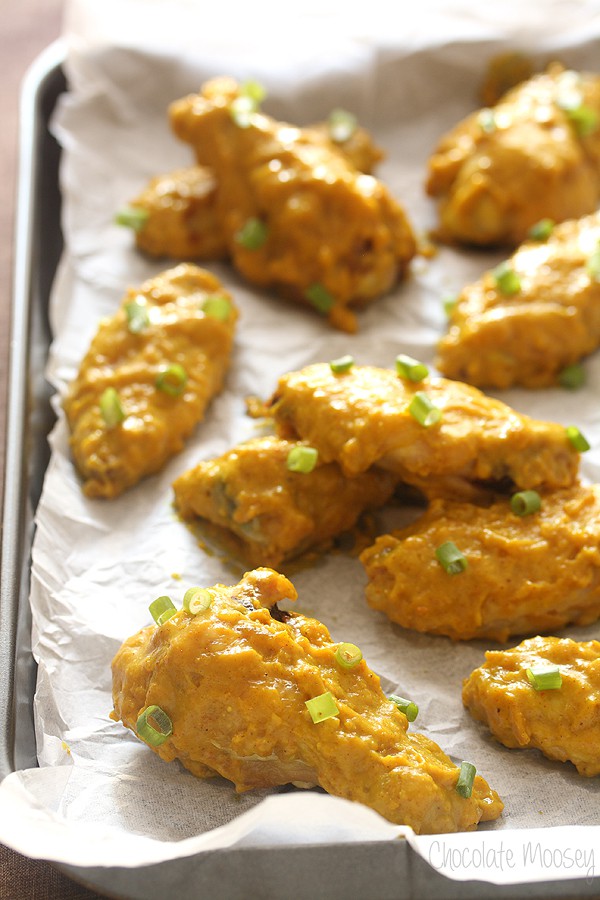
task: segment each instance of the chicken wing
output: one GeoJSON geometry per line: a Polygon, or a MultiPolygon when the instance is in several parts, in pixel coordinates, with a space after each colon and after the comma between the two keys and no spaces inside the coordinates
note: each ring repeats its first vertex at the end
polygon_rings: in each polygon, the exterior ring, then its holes
{"type": "Polygon", "coordinates": [[[274,416],[279,435],[288,439],[302,439],[318,449],[322,461],[337,461],[346,475],[354,476],[376,464],[393,472],[403,481],[419,488],[428,496],[469,496],[483,484],[488,487],[555,488],[571,485],[577,476],[579,456],[561,425],[532,419],[519,414],[500,401],[487,397],[474,387],[440,378],[430,377],[418,383],[400,377],[390,369],[356,365],[342,375],[334,373],[329,364],[316,364],[283,376],[274,395],[262,411],[274,416]],[[430,425],[422,424],[412,413],[429,407],[438,419],[430,425]]]}
{"type": "Polygon", "coordinates": [[[533,634],[555,630],[569,623],[588,624],[600,618],[600,486],[576,486],[542,496],[540,511],[522,516],[513,512],[509,500],[497,501],[487,509],[460,502],[435,500],[421,518],[405,529],[378,538],[360,557],[369,578],[366,593],[368,604],[402,626],[429,633],[446,635],[456,640],[484,638],[505,642],[511,634],[533,634]],[[450,575],[435,554],[450,541],[464,557],[463,570],[450,575]]]}
{"type": "Polygon", "coordinates": [[[503,245],[514,246],[523,241],[534,224],[546,217],[558,222],[587,215],[595,210],[600,200],[600,76],[570,71],[555,63],[546,71],[509,90],[496,105],[471,114],[442,138],[429,162],[426,188],[429,195],[438,199],[442,239],[484,246],[503,245]]]}
{"type": "Polygon", "coordinates": [[[486,652],[486,662],[465,680],[463,688],[463,702],[475,719],[484,723],[501,743],[510,748],[537,748],[551,760],[572,761],[580,775],[591,777],[600,774],[600,719],[598,715],[598,699],[600,695],[600,641],[578,642],[565,638],[535,636],[508,650],[486,652]],[[561,684],[559,688],[536,690],[526,673],[559,669],[561,684]]]}
{"type": "Polygon", "coordinates": [[[334,326],[350,331],[356,330],[356,318],[349,305],[364,305],[389,290],[404,273],[416,250],[415,237],[403,211],[380,181],[355,169],[341,151],[313,131],[277,122],[254,109],[239,109],[240,91],[234,80],[222,78],[207,82],[201,94],[189,96],[171,105],[171,123],[177,136],[193,145],[199,164],[211,167],[218,182],[216,213],[232,262],[247,280],[262,287],[269,286],[325,315],[334,326]]]}
{"type": "Polygon", "coordinates": [[[103,321],[64,400],[64,408],[71,431],[71,446],[75,462],[84,480],[83,489],[88,497],[114,498],[147,475],[157,472],[170,456],[180,451],[185,440],[202,418],[209,402],[221,388],[228,367],[237,314],[233,301],[215,276],[194,266],[183,264],[149,280],[138,289],[129,289],[116,316],[103,321]]]}
{"type": "Polygon", "coordinates": [[[563,223],[554,228],[546,241],[528,241],[500,268],[487,272],[480,280],[464,288],[450,313],[448,333],[439,341],[437,366],[444,375],[480,386],[489,386],[502,389],[517,385],[533,388],[546,387],[557,383],[563,371],[600,346],[600,213],[563,223]]]}
{"type": "Polygon", "coordinates": [[[231,780],[239,791],[299,782],[305,787],[319,785],[332,794],[363,803],[393,822],[408,824],[417,832],[447,832],[472,829],[481,821],[498,818],[503,804],[481,776],[476,776],[471,797],[460,796],[456,789],[459,770],[431,739],[407,732],[407,718],[383,693],[378,678],[362,659],[348,669],[336,660],[337,645],[324,626],[316,620],[278,610],[276,603],[297,598],[293,585],[283,576],[267,568],[248,572],[236,586],[217,585],[207,591],[212,605],[195,616],[182,609],[158,627],[149,626],[125,641],[113,660],[113,718],[137,733],[143,712],[159,707],[163,742],[152,748],[166,761],[177,759],[199,778],[220,775],[231,780]],[[305,703],[323,697],[329,708],[311,712],[305,703]]]}
{"type": "Polygon", "coordinates": [[[381,506],[392,496],[397,479],[392,474],[381,470],[371,470],[351,479],[345,478],[337,464],[319,462],[308,472],[294,470],[290,455],[305,445],[272,437],[251,440],[236,447],[217,459],[201,462],[174,482],[175,505],[184,519],[203,518],[225,529],[236,538],[236,548],[250,565],[276,566],[310,548],[324,548],[337,536],[351,529],[365,510],[381,506]]]}

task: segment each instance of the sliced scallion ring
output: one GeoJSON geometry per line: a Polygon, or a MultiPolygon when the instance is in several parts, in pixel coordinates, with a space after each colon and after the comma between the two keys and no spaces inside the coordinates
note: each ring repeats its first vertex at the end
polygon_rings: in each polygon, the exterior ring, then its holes
{"type": "Polygon", "coordinates": [[[334,305],[334,299],[327,289],[319,283],[314,283],[305,290],[305,297],[318,312],[324,315],[328,313],[334,305]]]}
{"type": "Polygon", "coordinates": [[[468,561],[453,541],[447,541],[435,549],[435,556],[438,561],[447,574],[454,575],[461,573],[468,567],[468,561]]]}
{"type": "Polygon", "coordinates": [[[142,230],[146,223],[149,217],[149,211],[140,207],[131,206],[127,206],[119,210],[115,216],[115,223],[124,227],[130,228],[136,233],[142,230]]]}
{"type": "Polygon", "coordinates": [[[453,311],[457,305],[459,298],[459,294],[454,294],[452,295],[448,295],[442,298],[442,303],[444,312],[447,317],[450,317],[453,311]]]}
{"type": "Polygon", "coordinates": [[[579,363],[574,363],[561,370],[558,376],[559,385],[569,390],[577,390],[585,384],[586,378],[585,368],[579,363]]]}
{"type": "Polygon", "coordinates": [[[228,298],[224,295],[214,294],[206,297],[202,304],[202,311],[208,316],[223,321],[227,321],[231,314],[231,304],[228,298]]]}
{"type": "Polygon", "coordinates": [[[139,737],[152,747],[157,747],[164,743],[170,736],[173,730],[171,720],[165,711],[160,707],[156,705],[151,705],[144,710],[139,716],[136,723],[136,731],[139,737]]]}
{"type": "Polygon", "coordinates": [[[139,297],[125,304],[124,308],[127,320],[128,331],[133,334],[139,334],[147,328],[150,322],[147,306],[144,298],[139,297]]]}
{"type": "Polygon", "coordinates": [[[330,691],[326,692],[304,702],[315,725],[316,724],[338,715],[339,711],[338,707],[334,698],[330,691]]]}
{"type": "Polygon", "coordinates": [[[341,108],[335,108],[330,114],[328,118],[328,127],[331,140],[337,143],[343,143],[348,140],[354,133],[357,127],[357,120],[355,115],[341,108]]]}
{"type": "Polygon", "coordinates": [[[409,722],[413,722],[417,718],[419,710],[417,704],[407,699],[391,694],[388,699],[392,701],[396,706],[406,717],[409,722]]]}
{"type": "Polygon", "coordinates": [[[183,608],[193,615],[197,615],[208,610],[211,607],[214,597],[213,593],[208,589],[199,587],[193,587],[188,589],[184,595],[183,602],[183,608]]]}
{"type": "Polygon", "coordinates": [[[330,365],[331,371],[335,374],[340,374],[348,372],[354,365],[354,358],[350,355],[346,355],[330,361],[330,365]]]}
{"type": "Polygon", "coordinates": [[[539,666],[527,668],[526,672],[527,678],[536,691],[551,690],[561,689],[562,683],[562,676],[559,667],[555,665],[539,666]]]}
{"type": "Polygon", "coordinates": [[[497,125],[495,116],[493,110],[489,108],[484,108],[478,113],[477,120],[480,127],[485,133],[490,133],[496,130],[497,125]]]}
{"type": "Polygon", "coordinates": [[[256,250],[263,246],[268,237],[268,227],[264,221],[259,218],[251,217],[244,224],[236,234],[235,237],[236,242],[248,250],[256,250]]]}
{"type": "Polygon", "coordinates": [[[511,296],[518,293],[521,289],[521,282],[518,274],[508,261],[504,261],[497,266],[492,272],[493,279],[496,286],[501,293],[507,296],[511,296]]]}
{"type": "Polygon", "coordinates": [[[409,380],[413,382],[419,382],[426,378],[429,373],[429,369],[426,365],[408,355],[402,354],[397,356],[395,361],[397,374],[401,377],[409,380]]]}
{"type": "Polygon", "coordinates": [[[529,230],[528,237],[532,240],[543,242],[550,236],[555,226],[554,220],[547,218],[543,218],[532,226],[529,230]]]}
{"type": "Polygon", "coordinates": [[[357,665],[363,658],[362,652],[359,647],[352,643],[345,642],[339,644],[335,653],[335,660],[343,669],[350,669],[357,665]]]}
{"type": "Polygon", "coordinates": [[[318,452],[316,448],[300,445],[291,449],[288,454],[286,460],[286,466],[289,471],[307,474],[313,471],[317,463],[318,457],[318,452]]]}
{"type": "Polygon", "coordinates": [[[476,772],[476,767],[469,762],[463,761],[461,764],[458,779],[455,788],[456,792],[463,798],[471,798],[476,772]]]}
{"type": "Polygon", "coordinates": [[[172,396],[179,396],[184,392],[188,378],[186,371],[180,364],[171,364],[160,372],[156,379],[155,384],[158,389],[172,396]]]}
{"type": "Polygon", "coordinates": [[[541,506],[541,498],[538,492],[534,490],[525,490],[513,494],[510,501],[511,510],[517,515],[523,517],[534,513],[540,510],[541,506]]]}
{"type": "Polygon", "coordinates": [[[157,625],[162,625],[177,612],[176,608],[170,597],[164,595],[155,599],[149,606],[149,611],[157,625]]]}
{"type": "Polygon", "coordinates": [[[441,409],[435,406],[427,393],[421,391],[417,391],[412,398],[408,408],[409,413],[424,427],[430,427],[439,422],[442,417],[442,413],[441,409]]]}
{"type": "Polygon", "coordinates": [[[579,137],[585,137],[589,136],[597,131],[599,123],[598,113],[592,108],[582,103],[580,105],[564,109],[565,112],[579,137]]]}
{"type": "Polygon", "coordinates": [[[102,418],[107,428],[111,429],[123,422],[126,416],[117,390],[113,387],[109,387],[105,389],[100,397],[99,404],[102,418]]]}
{"type": "Polygon", "coordinates": [[[247,80],[240,85],[240,95],[249,98],[254,104],[257,109],[266,97],[267,93],[265,87],[259,82],[255,80],[247,80]]]}
{"type": "Polygon", "coordinates": [[[587,452],[590,448],[590,444],[577,426],[566,426],[566,434],[573,447],[580,452],[587,452]]]}

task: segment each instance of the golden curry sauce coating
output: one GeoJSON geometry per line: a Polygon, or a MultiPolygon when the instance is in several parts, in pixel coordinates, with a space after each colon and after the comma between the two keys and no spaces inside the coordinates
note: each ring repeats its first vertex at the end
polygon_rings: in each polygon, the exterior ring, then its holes
{"type": "Polygon", "coordinates": [[[337,464],[317,462],[311,472],[290,471],[287,464],[288,454],[303,444],[266,436],[240,444],[216,459],[201,462],[174,481],[175,504],[183,519],[203,518],[223,528],[236,537],[240,553],[249,564],[275,566],[309,548],[324,549],[335,537],[352,528],[365,510],[381,506],[391,497],[398,479],[383,470],[372,470],[350,479],[346,478],[337,464]]]}
{"type": "Polygon", "coordinates": [[[276,602],[295,599],[296,593],[288,579],[268,568],[248,572],[236,586],[215,585],[211,608],[195,616],[181,610],[161,626],[149,626],[125,641],[113,660],[113,717],[135,732],[139,714],[157,704],[171,719],[173,733],[154,751],[166,761],[177,759],[199,778],[220,775],[232,781],[238,791],[295,783],[305,786],[319,785],[331,794],[365,804],[393,822],[410,825],[417,832],[448,832],[473,829],[478,822],[499,817],[503,804],[481,776],[476,776],[471,796],[465,799],[455,791],[459,770],[431,739],[407,731],[407,717],[384,695],[377,675],[362,661],[347,670],[336,661],[336,647],[324,625],[314,619],[278,610],[276,602]],[[338,711],[333,717],[314,723],[305,703],[330,691],[338,711]]]}
{"type": "Polygon", "coordinates": [[[482,278],[463,289],[450,313],[448,333],[439,341],[437,366],[444,375],[483,387],[488,386],[503,389],[516,385],[532,388],[546,387],[557,383],[563,369],[600,347],[600,282],[593,262],[600,246],[600,214],[596,214],[557,225],[546,241],[528,241],[507,261],[510,271],[517,275],[516,290],[509,292],[503,291],[493,270],[486,272],[482,278]]]}
{"type": "Polygon", "coordinates": [[[315,131],[281,123],[257,111],[236,115],[235,103],[240,99],[238,86],[230,79],[221,78],[208,82],[201,93],[179,100],[171,106],[171,122],[176,135],[193,146],[199,163],[213,169],[218,185],[216,212],[233,264],[252,284],[272,288],[301,303],[315,308],[335,326],[348,331],[356,331],[356,318],[349,305],[364,305],[390,289],[404,273],[417,248],[414,236],[404,212],[380,181],[355,169],[346,156],[315,131]],[[264,229],[261,241],[250,246],[239,239],[240,232],[251,220],[258,220],[264,229]]]}
{"type": "Polygon", "coordinates": [[[429,162],[426,192],[439,201],[440,235],[443,239],[484,246],[503,245],[514,246],[526,239],[529,229],[541,219],[550,218],[557,222],[593,213],[600,199],[600,76],[566,70],[556,63],[543,74],[536,75],[507,92],[496,105],[471,114],[442,137],[429,162]]]}
{"type": "Polygon", "coordinates": [[[494,487],[502,482],[522,488],[557,488],[572,484],[577,476],[579,456],[569,441],[564,426],[523,416],[500,401],[488,397],[472,386],[441,378],[429,377],[417,383],[399,377],[390,369],[356,365],[342,375],[333,373],[329,364],[315,364],[283,376],[264,412],[273,415],[278,432],[283,438],[304,440],[316,448],[324,461],[336,460],[347,475],[353,476],[375,465],[391,470],[403,481],[418,487],[428,496],[466,496],[483,483],[494,487]],[[417,391],[425,393],[433,405],[441,410],[441,420],[427,427],[421,424],[409,410],[417,391]]]}
{"type": "Polygon", "coordinates": [[[146,476],[157,472],[170,457],[181,450],[185,440],[201,420],[210,401],[221,388],[229,363],[237,315],[232,299],[215,276],[192,265],[182,264],[149,280],[138,289],[130,288],[116,314],[102,322],[64,399],[64,408],[71,431],[71,448],[76,465],[83,479],[83,490],[88,497],[114,498],[146,476]],[[116,390],[122,409],[122,421],[108,425],[101,411],[101,399],[108,388],[116,390]],[[182,367],[184,378],[169,391],[158,387],[162,376],[172,366],[182,367]],[[145,318],[134,332],[127,313],[132,303],[145,318]],[[220,314],[215,317],[206,303],[216,301],[220,314]]]}
{"type": "Polygon", "coordinates": [[[508,498],[485,508],[459,502],[434,500],[427,511],[409,527],[379,538],[360,555],[369,579],[366,591],[367,603],[402,626],[428,633],[446,635],[456,640],[484,638],[505,642],[510,635],[553,631],[571,623],[586,625],[600,618],[600,486],[578,486],[542,495],[540,511],[522,517],[513,513],[508,498]],[[466,570],[450,575],[436,559],[436,550],[450,540],[467,560],[466,570]]]}
{"type": "Polygon", "coordinates": [[[552,760],[572,762],[581,775],[591,777],[600,775],[600,718],[597,713],[600,702],[600,641],[579,642],[566,638],[536,636],[524,641],[514,648],[487,652],[484,665],[472,672],[463,684],[463,702],[474,718],[484,723],[501,743],[510,748],[536,748],[552,760]],[[530,682],[526,671],[558,666],[562,682],[560,689],[536,690],[530,682]]]}

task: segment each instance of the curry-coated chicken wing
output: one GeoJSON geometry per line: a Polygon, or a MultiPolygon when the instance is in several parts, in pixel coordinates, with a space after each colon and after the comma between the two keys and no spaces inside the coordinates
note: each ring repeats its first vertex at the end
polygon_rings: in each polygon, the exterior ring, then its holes
{"type": "Polygon", "coordinates": [[[83,478],[83,490],[88,497],[114,498],[147,475],[157,472],[170,457],[182,449],[184,441],[203,417],[208,403],[221,388],[229,363],[237,314],[233,301],[215,276],[192,265],[184,264],[151,278],[139,288],[130,288],[115,316],[102,321],[63,402],[71,433],[71,447],[76,465],[83,478]]]}
{"type": "Polygon", "coordinates": [[[317,132],[278,122],[245,104],[238,85],[229,78],[209,80],[201,93],[177,101],[170,107],[171,122],[177,136],[193,145],[199,164],[211,167],[217,180],[216,213],[232,262],[245,278],[261,287],[273,287],[288,297],[316,309],[338,328],[356,330],[356,318],[349,305],[362,306],[389,290],[404,273],[416,250],[415,238],[405,213],[379,180],[358,171],[338,148],[317,132]]]}
{"type": "Polygon", "coordinates": [[[174,481],[175,506],[184,519],[203,518],[219,526],[235,537],[236,548],[250,565],[274,566],[311,548],[323,549],[337,536],[351,529],[365,510],[380,507],[391,497],[397,480],[392,473],[373,469],[354,478],[346,478],[337,464],[320,462],[314,450],[299,442],[292,442],[273,437],[262,437],[239,445],[216,459],[201,462],[174,481]]]}
{"type": "Polygon", "coordinates": [[[587,215],[595,210],[600,199],[600,76],[575,72],[556,65],[509,90],[496,105],[471,114],[443,137],[429,161],[427,192],[439,201],[440,238],[484,246],[501,245],[513,246],[525,240],[531,227],[546,217],[558,222],[587,215]]]}
{"type": "Polygon", "coordinates": [[[555,630],[569,623],[588,624],[600,618],[600,486],[578,486],[542,495],[540,509],[522,516],[520,502],[539,501],[535,494],[517,494],[516,513],[508,499],[495,502],[488,509],[454,501],[434,500],[424,515],[407,528],[380,537],[360,555],[369,579],[366,591],[368,604],[402,626],[423,632],[446,635],[456,640],[483,638],[504,641],[512,634],[534,634],[555,630]]]}
{"type": "Polygon", "coordinates": [[[470,496],[482,487],[557,488],[571,484],[577,476],[579,457],[563,426],[522,416],[501,401],[487,397],[474,387],[434,376],[415,383],[389,369],[355,365],[341,375],[334,372],[329,364],[321,363],[282,376],[274,395],[262,411],[273,416],[281,437],[304,440],[317,448],[323,461],[336,460],[349,477],[376,465],[394,472],[404,482],[420,488],[427,496],[470,496]]]}
{"type": "Polygon", "coordinates": [[[463,702],[475,719],[484,723],[501,743],[510,748],[537,748],[551,760],[570,761],[581,775],[592,777],[600,774],[600,719],[598,715],[598,700],[600,696],[600,641],[579,642],[566,638],[536,636],[524,641],[514,648],[486,652],[486,662],[466,679],[463,686],[463,702]]]}
{"type": "Polygon", "coordinates": [[[308,787],[320,784],[329,793],[368,805],[392,822],[408,824],[418,832],[448,832],[473,829],[479,821],[498,818],[503,804],[481,776],[476,776],[469,796],[462,796],[456,788],[460,770],[431,739],[407,731],[407,717],[383,694],[378,677],[356,653],[351,657],[347,645],[334,643],[324,625],[311,618],[279,610],[276,603],[297,598],[293,585],[283,576],[268,568],[248,572],[236,586],[218,585],[200,592],[197,615],[181,609],[159,626],[149,626],[125,641],[113,660],[113,717],[147,740],[165,761],[177,759],[197,777],[220,775],[232,781],[238,791],[295,783],[308,787]]]}

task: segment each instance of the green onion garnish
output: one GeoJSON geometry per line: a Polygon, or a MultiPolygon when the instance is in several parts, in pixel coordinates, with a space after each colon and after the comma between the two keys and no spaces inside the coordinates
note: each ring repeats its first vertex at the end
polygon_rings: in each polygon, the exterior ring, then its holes
{"type": "Polygon", "coordinates": [[[316,465],[318,458],[318,453],[317,449],[309,446],[296,446],[290,450],[287,456],[286,463],[287,469],[293,472],[297,472],[305,474],[312,472],[316,465]]]}
{"type": "Polygon", "coordinates": [[[529,230],[528,236],[531,240],[540,241],[545,241],[551,234],[555,226],[555,222],[549,218],[543,218],[532,226],[529,230]]]}
{"type": "Polygon", "coordinates": [[[468,562],[466,558],[458,548],[452,541],[447,541],[435,549],[435,555],[438,561],[447,574],[454,575],[461,573],[467,568],[468,562]]]}
{"type": "Polygon", "coordinates": [[[496,129],[497,125],[493,110],[484,107],[479,113],[477,119],[479,125],[485,133],[491,133],[496,129]]]}
{"type": "Polygon", "coordinates": [[[543,666],[531,667],[526,670],[527,678],[536,691],[561,689],[562,683],[562,678],[560,670],[558,666],[543,666]]]}
{"type": "Polygon", "coordinates": [[[508,261],[502,261],[492,272],[492,276],[498,290],[504,295],[509,296],[516,294],[521,290],[521,284],[519,276],[508,261]]]}
{"type": "Polygon", "coordinates": [[[258,109],[262,101],[266,95],[266,91],[261,84],[255,81],[248,81],[241,85],[239,96],[234,99],[230,105],[230,114],[234,122],[241,128],[248,128],[252,122],[252,116],[258,109]]]}
{"type": "Polygon", "coordinates": [[[149,611],[157,625],[161,625],[173,616],[177,610],[170,597],[166,596],[160,596],[151,603],[149,607],[149,611]]]}
{"type": "Polygon", "coordinates": [[[600,245],[589,257],[586,264],[586,270],[591,279],[595,281],[600,281],[600,245]]]}
{"type": "Polygon", "coordinates": [[[413,396],[408,408],[409,413],[424,427],[429,427],[439,422],[442,416],[442,410],[435,406],[428,395],[424,392],[418,391],[413,396]]]}
{"type": "Polygon", "coordinates": [[[334,299],[327,289],[319,283],[314,283],[305,290],[305,297],[317,311],[323,314],[327,314],[334,305],[334,299]]]}
{"type": "Polygon", "coordinates": [[[476,767],[471,763],[463,761],[461,764],[459,775],[455,788],[456,792],[463,798],[470,798],[472,793],[474,781],[476,773],[476,767]]]}
{"type": "Polygon", "coordinates": [[[126,416],[118,393],[114,387],[108,387],[103,392],[100,398],[99,403],[101,415],[107,428],[114,428],[124,420],[126,416]]]}
{"type": "Polygon", "coordinates": [[[590,449],[590,444],[577,426],[571,426],[566,426],[566,431],[567,437],[576,450],[580,452],[585,452],[590,449]]]}
{"type": "Polygon", "coordinates": [[[169,717],[162,708],[156,705],[151,705],[144,710],[137,719],[136,730],[138,736],[151,746],[157,747],[164,743],[172,733],[172,723],[169,717]]]}
{"type": "Polygon", "coordinates": [[[330,113],[328,120],[328,127],[330,136],[333,141],[337,143],[342,143],[348,140],[356,130],[357,124],[356,116],[345,110],[337,108],[330,113]]]}
{"type": "Polygon", "coordinates": [[[336,702],[330,690],[320,695],[305,702],[313,722],[316,724],[330,718],[337,716],[339,712],[336,702]]]}
{"type": "Polygon", "coordinates": [[[207,610],[211,607],[214,597],[212,592],[208,589],[197,587],[193,587],[188,589],[184,595],[183,602],[183,608],[194,616],[207,610]]]}
{"type": "Polygon", "coordinates": [[[396,357],[396,370],[398,375],[413,382],[419,382],[426,378],[429,373],[428,367],[419,361],[407,355],[401,354],[396,357]]]}
{"type": "Polygon", "coordinates": [[[406,717],[409,722],[414,722],[418,715],[418,705],[412,701],[406,699],[393,694],[388,697],[406,717]]]}
{"type": "Polygon", "coordinates": [[[534,490],[525,490],[514,494],[511,498],[510,503],[511,508],[514,513],[519,516],[526,516],[537,512],[541,507],[541,496],[534,490]]]}
{"type": "Polygon", "coordinates": [[[564,368],[558,375],[558,380],[561,386],[569,390],[576,390],[582,387],[585,383],[586,379],[586,375],[584,367],[579,363],[574,363],[564,368]]]}
{"type": "Polygon", "coordinates": [[[257,107],[262,103],[265,98],[267,93],[265,88],[261,83],[254,80],[249,80],[242,83],[240,87],[240,95],[249,98],[255,105],[257,107]]]}
{"type": "Polygon", "coordinates": [[[450,317],[458,302],[459,298],[458,293],[453,295],[449,295],[443,298],[442,299],[442,303],[444,312],[447,317],[450,317]]]}
{"type": "Polygon", "coordinates": [[[330,361],[330,367],[332,372],[336,374],[340,374],[348,372],[354,365],[354,358],[350,355],[346,355],[330,361]]]}
{"type": "Polygon", "coordinates": [[[579,137],[586,137],[596,132],[598,128],[599,122],[598,115],[594,109],[583,104],[564,110],[567,116],[574,127],[579,137]]]}
{"type": "Polygon", "coordinates": [[[207,296],[202,304],[202,311],[208,316],[223,321],[227,321],[231,313],[231,304],[228,298],[222,295],[215,294],[207,296]]]}
{"type": "Polygon", "coordinates": [[[178,396],[182,394],[187,383],[188,377],[184,368],[179,364],[172,364],[160,372],[156,379],[155,384],[158,389],[172,396],[178,396]]]}
{"type": "Polygon", "coordinates": [[[149,211],[140,207],[127,206],[118,211],[115,217],[115,223],[122,226],[130,228],[137,233],[144,227],[149,217],[149,211]]]}
{"type": "Polygon", "coordinates": [[[268,228],[264,221],[256,217],[252,217],[247,220],[239,231],[235,234],[235,240],[246,249],[251,250],[256,250],[263,246],[268,236],[268,228]]]}
{"type": "Polygon", "coordinates": [[[127,320],[128,331],[133,334],[139,334],[148,326],[150,322],[148,310],[144,298],[140,297],[124,305],[124,308],[127,320]]]}
{"type": "Polygon", "coordinates": [[[335,655],[335,660],[342,668],[349,669],[357,665],[363,658],[360,648],[354,644],[345,642],[338,645],[335,655]]]}

